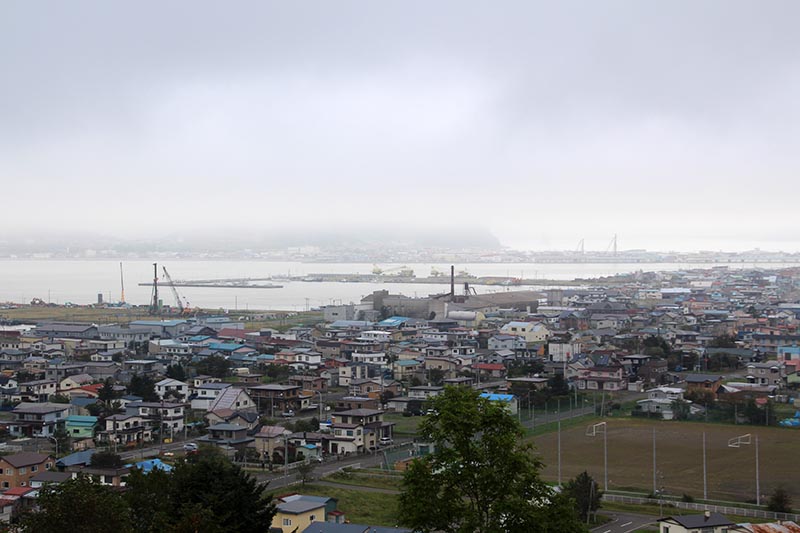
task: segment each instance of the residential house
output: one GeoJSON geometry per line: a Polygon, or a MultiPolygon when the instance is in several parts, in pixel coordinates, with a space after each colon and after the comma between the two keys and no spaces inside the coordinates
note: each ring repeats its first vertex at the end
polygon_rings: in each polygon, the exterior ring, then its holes
{"type": "Polygon", "coordinates": [[[196,439],[198,443],[210,444],[222,448],[240,450],[255,442],[255,439],[247,434],[249,428],[237,424],[223,423],[208,426],[208,433],[196,439]]]}
{"type": "Polygon", "coordinates": [[[658,519],[659,529],[659,533],[726,533],[736,524],[719,513],[707,511],[702,514],[674,516],[658,519]]]}
{"type": "Polygon", "coordinates": [[[246,387],[251,398],[256,402],[259,412],[269,413],[270,418],[275,418],[275,412],[279,413],[290,410],[299,411],[302,405],[301,394],[302,390],[300,386],[296,385],[272,384],[264,384],[246,387]]]}
{"type": "Polygon", "coordinates": [[[231,387],[231,383],[214,382],[202,383],[204,384],[193,386],[193,394],[189,397],[192,410],[201,410],[208,411],[211,405],[223,392],[227,388],[231,387]]]}
{"type": "Polygon", "coordinates": [[[104,422],[106,427],[98,434],[98,439],[102,442],[112,444],[124,448],[133,448],[153,439],[151,429],[153,425],[150,420],[138,414],[116,414],[106,418],[104,422]]]}
{"type": "Polygon", "coordinates": [[[0,488],[5,489],[20,487],[28,487],[31,479],[39,473],[48,470],[53,467],[55,460],[52,456],[44,454],[25,452],[10,455],[0,456],[0,488]]]}
{"type": "Polygon", "coordinates": [[[487,340],[487,348],[492,351],[501,350],[523,351],[528,347],[524,337],[516,335],[509,335],[499,334],[491,337],[487,340]]]}
{"type": "Polygon", "coordinates": [[[298,499],[300,500],[282,501],[276,504],[276,513],[273,518],[270,532],[293,533],[303,531],[310,526],[311,523],[326,519],[326,504],[316,499],[298,499]]]}
{"type": "Polygon", "coordinates": [[[435,386],[430,385],[426,386],[416,386],[408,388],[408,396],[412,399],[423,400],[443,394],[444,390],[444,386],[435,386]]]}
{"type": "Polygon", "coordinates": [[[73,439],[90,439],[94,437],[94,430],[99,418],[92,416],[70,415],[66,417],[64,424],[64,428],[68,435],[73,439]]]}
{"type": "Polygon", "coordinates": [[[314,375],[298,375],[289,377],[289,383],[292,385],[297,385],[306,390],[311,390],[315,391],[326,392],[328,388],[328,380],[322,377],[314,375]]]}
{"type": "Polygon", "coordinates": [[[686,393],[700,393],[705,395],[709,395],[711,399],[716,399],[723,380],[724,376],[720,375],[696,374],[687,374],[686,379],[687,386],[686,393]]]}
{"type": "Polygon", "coordinates": [[[282,426],[262,426],[259,432],[254,435],[256,449],[264,459],[268,459],[272,457],[274,452],[279,448],[283,449],[285,443],[285,439],[292,433],[282,426]]]}
{"type": "Polygon", "coordinates": [[[375,526],[364,524],[344,523],[322,522],[313,522],[305,529],[299,533],[412,533],[412,530],[387,526],[375,526]]]}
{"type": "Polygon", "coordinates": [[[176,400],[181,401],[188,397],[189,387],[187,383],[174,379],[166,378],[155,383],[155,391],[160,399],[165,399],[172,398],[176,400]]]}
{"type": "Polygon", "coordinates": [[[232,386],[222,390],[221,394],[210,404],[208,410],[213,412],[225,409],[229,409],[233,411],[251,411],[255,412],[257,409],[256,404],[244,388],[232,386]]]}
{"type": "Polygon", "coordinates": [[[44,379],[42,380],[37,380],[21,383],[18,386],[18,395],[21,401],[34,402],[46,402],[50,396],[56,394],[57,390],[57,383],[52,380],[44,379]]]}
{"type": "Polygon", "coordinates": [[[546,342],[550,336],[550,331],[542,322],[527,322],[513,321],[502,326],[500,330],[501,334],[518,336],[523,338],[528,346],[538,343],[546,342]]]}
{"type": "Polygon", "coordinates": [[[162,402],[145,402],[131,402],[125,407],[127,415],[138,415],[154,426],[163,428],[162,435],[170,434],[170,436],[183,431],[186,403],[160,401],[162,402]]]}
{"type": "Polygon", "coordinates": [[[598,390],[619,391],[627,389],[628,383],[624,368],[621,364],[615,364],[611,363],[607,365],[597,365],[579,370],[575,379],[576,386],[581,390],[598,390]]]}
{"type": "Polygon", "coordinates": [[[331,436],[329,442],[329,454],[344,454],[362,452],[376,448],[381,437],[391,437],[394,423],[383,421],[383,411],[370,409],[354,409],[344,411],[340,411],[332,413],[331,436]]]}
{"type": "Polygon", "coordinates": [[[95,380],[92,376],[86,373],[81,373],[68,376],[61,380],[58,386],[59,391],[66,391],[79,388],[93,383],[95,380]]]}
{"type": "Polygon", "coordinates": [[[9,432],[16,437],[30,437],[39,436],[52,437],[57,427],[61,425],[69,414],[70,404],[42,403],[34,403],[22,402],[11,411],[15,419],[9,423],[9,432]]]}
{"type": "Polygon", "coordinates": [[[518,399],[514,395],[510,394],[482,393],[480,397],[506,406],[509,411],[512,415],[517,415],[519,404],[518,399]]]}
{"type": "Polygon", "coordinates": [[[747,374],[746,378],[749,383],[768,386],[772,385],[780,387],[784,385],[785,374],[784,369],[784,365],[778,361],[771,361],[763,363],[751,363],[747,365],[747,374]]]}

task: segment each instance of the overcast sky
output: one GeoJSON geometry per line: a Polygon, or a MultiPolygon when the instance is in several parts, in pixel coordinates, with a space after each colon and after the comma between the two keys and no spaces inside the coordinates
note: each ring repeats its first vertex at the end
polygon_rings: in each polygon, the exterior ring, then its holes
{"type": "Polygon", "coordinates": [[[286,227],[360,228],[403,225],[418,228],[484,226],[509,247],[573,249],[585,237],[587,249],[605,249],[616,232],[622,249],[800,249],[796,218],[800,187],[800,3],[794,1],[602,1],[568,2],[372,1],[238,2],[234,1],[40,2],[0,1],[0,177],[3,193],[2,232],[44,230],[96,232],[130,237],[189,230],[251,228],[270,233],[286,227]]]}

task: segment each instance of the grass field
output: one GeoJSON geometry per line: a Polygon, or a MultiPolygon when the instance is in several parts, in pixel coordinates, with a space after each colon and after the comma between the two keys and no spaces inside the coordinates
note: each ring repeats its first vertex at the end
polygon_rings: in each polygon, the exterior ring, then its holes
{"type": "MultiPolygon", "coordinates": [[[[795,502],[800,501],[800,482],[794,464],[800,450],[800,431],[782,428],[627,419],[606,419],[608,426],[608,477],[610,489],[651,491],[653,474],[653,427],[656,431],[657,485],[667,493],[679,496],[686,493],[699,500],[703,495],[702,433],[706,432],[708,488],[709,500],[746,501],[755,500],[755,443],[737,448],[727,447],[729,438],[748,433],[759,436],[760,479],[761,495],[769,495],[778,486],[786,487],[795,502]]],[[[562,428],[562,480],[566,481],[586,469],[601,485],[603,480],[603,436],[586,437],[586,426],[594,421],[587,421],[585,425],[562,428]]],[[[532,438],[545,464],[543,475],[548,480],[558,479],[557,433],[548,433],[532,438]]]]}
{"type": "Polygon", "coordinates": [[[397,494],[391,494],[327,486],[319,486],[311,484],[304,487],[297,486],[292,489],[302,494],[332,497],[338,500],[338,509],[344,512],[349,520],[354,523],[373,525],[396,526],[399,518],[398,503],[398,498],[397,494]]]}
{"type": "Polygon", "coordinates": [[[97,308],[85,306],[24,306],[13,309],[6,309],[0,310],[0,317],[11,320],[28,321],[51,320],[96,323],[105,323],[109,322],[120,323],[127,323],[135,320],[150,319],[159,319],[150,315],[146,306],[140,306],[129,308],[97,308]]]}
{"type": "MultiPolygon", "coordinates": [[[[114,323],[125,324],[137,320],[152,320],[180,318],[176,315],[154,316],[150,314],[147,306],[139,306],[128,308],[97,308],[89,306],[23,306],[13,309],[0,309],[0,318],[11,320],[28,321],[33,322],[45,320],[68,321],[91,323],[114,323]]],[[[290,316],[284,316],[270,320],[257,320],[245,322],[248,330],[258,330],[264,328],[270,328],[280,330],[285,330],[293,326],[310,326],[323,321],[323,313],[310,311],[297,313],[290,316]]],[[[236,311],[236,317],[255,314],[255,311],[236,311]]],[[[211,309],[200,311],[208,315],[219,314],[220,310],[211,309]]],[[[281,315],[286,312],[275,312],[281,315]]]]}

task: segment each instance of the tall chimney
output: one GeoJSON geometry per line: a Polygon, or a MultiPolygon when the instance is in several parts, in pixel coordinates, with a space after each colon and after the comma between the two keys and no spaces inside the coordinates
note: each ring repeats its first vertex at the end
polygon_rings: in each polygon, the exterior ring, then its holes
{"type": "Polygon", "coordinates": [[[451,277],[450,290],[450,294],[451,298],[453,298],[455,294],[454,290],[455,280],[454,265],[451,265],[451,277]]]}

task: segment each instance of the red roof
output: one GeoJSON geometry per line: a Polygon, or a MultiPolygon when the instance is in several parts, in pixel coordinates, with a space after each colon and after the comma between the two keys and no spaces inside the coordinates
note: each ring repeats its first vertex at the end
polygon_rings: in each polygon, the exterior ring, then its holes
{"type": "Polygon", "coordinates": [[[218,332],[217,336],[221,338],[224,337],[229,337],[242,339],[246,339],[248,331],[247,330],[230,328],[224,328],[218,332]]]}
{"type": "Polygon", "coordinates": [[[503,364],[495,363],[496,364],[488,363],[480,363],[472,365],[473,368],[481,370],[498,371],[504,370],[505,368],[503,364]]]}
{"type": "Polygon", "coordinates": [[[80,387],[80,389],[89,393],[95,397],[99,396],[99,391],[103,386],[103,384],[94,384],[90,385],[87,385],[80,387]]]}
{"type": "Polygon", "coordinates": [[[29,487],[14,487],[16,488],[11,488],[2,493],[3,496],[15,496],[20,497],[36,489],[29,487]]]}

